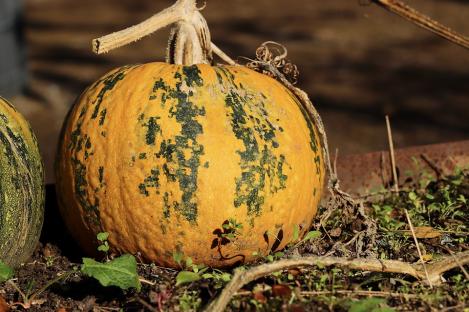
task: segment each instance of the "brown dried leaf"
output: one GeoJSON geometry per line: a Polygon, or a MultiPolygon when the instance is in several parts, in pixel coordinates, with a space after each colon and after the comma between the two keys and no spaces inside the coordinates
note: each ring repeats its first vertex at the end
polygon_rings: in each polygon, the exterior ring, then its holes
{"type": "MultiPolygon", "coordinates": [[[[437,238],[441,236],[442,234],[441,232],[431,227],[425,226],[421,227],[416,227],[414,228],[415,236],[420,239],[426,239],[437,238]]],[[[410,231],[407,232],[410,233],[410,231]]]]}
{"type": "Polygon", "coordinates": [[[8,304],[2,296],[0,296],[0,312],[9,312],[10,310],[10,308],[8,304]]]}
{"type": "Polygon", "coordinates": [[[289,269],[288,272],[290,274],[295,277],[301,274],[301,271],[300,270],[296,268],[291,268],[293,269],[289,269]]]}
{"type": "Polygon", "coordinates": [[[284,285],[281,284],[277,285],[272,286],[272,294],[277,297],[290,298],[292,293],[292,291],[288,285],[284,285]]]}
{"type": "Polygon", "coordinates": [[[263,292],[259,291],[253,293],[253,298],[259,302],[263,304],[267,302],[267,298],[264,296],[263,292]]]}

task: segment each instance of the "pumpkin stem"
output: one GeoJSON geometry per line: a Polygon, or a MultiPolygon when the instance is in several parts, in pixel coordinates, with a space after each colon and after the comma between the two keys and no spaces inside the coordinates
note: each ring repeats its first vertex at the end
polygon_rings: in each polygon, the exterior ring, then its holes
{"type": "Polygon", "coordinates": [[[205,6],[198,8],[196,0],[177,0],[174,5],[138,24],[117,32],[93,40],[92,45],[94,52],[98,54],[105,53],[138,40],[158,30],[170,25],[174,25],[172,30],[168,45],[166,62],[175,64],[188,65],[204,63],[208,64],[212,63],[212,50],[223,60],[232,65],[237,64],[233,60],[211,42],[211,35],[206,21],[200,12],[205,6]]]}

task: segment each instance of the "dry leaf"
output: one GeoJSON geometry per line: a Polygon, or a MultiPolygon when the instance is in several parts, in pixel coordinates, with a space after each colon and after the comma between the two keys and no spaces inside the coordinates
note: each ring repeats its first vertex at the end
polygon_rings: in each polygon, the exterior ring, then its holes
{"type": "Polygon", "coordinates": [[[290,270],[289,268],[288,273],[295,277],[301,274],[301,271],[299,269],[295,268],[291,269],[290,270]]]}
{"type": "Polygon", "coordinates": [[[267,300],[263,293],[259,291],[258,292],[254,292],[253,294],[253,298],[259,302],[263,304],[267,302],[267,300]]]}
{"type": "Polygon", "coordinates": [[[10,307],[9,306],[5,300],[1,295],[0,297],[0,312],[8,312],[10,311],[10,307]]]}
{"type": "Polygon", "coordinates": [[[279,284],[281,285],[276,285],[272,286],[272,294],[277,297],[282,297],[287,298],[291,297],[292,291],[289,286],[279,284]]]}
{"type": "Polygon", "coordinates": [[[426,226],[422,227],[416,227],[414,228],[415,236],[420,239],[428,239],[437,238],[441,236],[442,234],[441,232],[431,227],[427,227],[426,226]]]}

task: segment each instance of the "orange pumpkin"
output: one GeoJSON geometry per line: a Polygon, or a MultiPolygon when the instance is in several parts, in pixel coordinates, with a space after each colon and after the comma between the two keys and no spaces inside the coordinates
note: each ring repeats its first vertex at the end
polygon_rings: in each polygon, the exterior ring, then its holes
{"type": "Polygon", "coordinates": [[[284,247],[291,242],[298,228],[301,236],[308,230],[316,213],[323,188],[325,170],[317,130],[295,96],[276,80],[241,66],[179,65],[160,63],[151,63],[143,65],[127,66],[110,72],[87,89],[76,102],[65,123],[57,165],[57,185],[62,215],[73,235],[84,249],[93,254],[97,246],[96,233],[108,231],[111,250],[118,253],[139,253],[143,259],[165,266],[177,266],[172,255],[180,253],[198,263],[219,267],[250,261],[284,247]]]}

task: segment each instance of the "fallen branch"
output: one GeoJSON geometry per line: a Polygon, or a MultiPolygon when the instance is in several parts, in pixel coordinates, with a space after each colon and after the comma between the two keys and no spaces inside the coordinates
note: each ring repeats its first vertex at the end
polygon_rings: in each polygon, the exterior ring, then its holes
{"type": "MultiPolygon", "coordinates": [[[[236,269],[232,279],[219,296],[206,308],[206,312],[223,312],[233,296],[245,285],[253,281],[279,271],[293,268],[313,266],[327,267],[330,266],[337,266],[355,270],[404,274],[411,276],[420,280],[427,280],[427,276],[421,264],[412,264],[400,261],[392,260],[384,260],[360,258],[352,259],[333,257],[310,256],[306,257],[287,259],[260,265],[247,270],[236,269]]],[[[428,276],[428,280],[435,284],[441,281],[441,275],[450,270],[469,263],[469,250],[455,255],[452,257],[448,257],[434,263],[427,265],[428,276]]]]}

